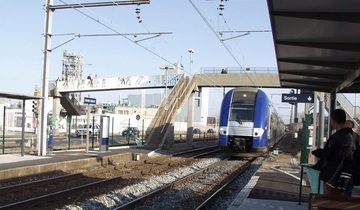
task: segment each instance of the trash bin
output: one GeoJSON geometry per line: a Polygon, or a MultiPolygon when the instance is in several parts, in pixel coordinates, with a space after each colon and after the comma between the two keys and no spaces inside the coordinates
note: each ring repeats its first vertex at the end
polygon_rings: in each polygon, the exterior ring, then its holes
{"type": "Polygon", "coordinates": [[[142,142],[140,138],[138,137],[136,138],[135,139],[136,144],[138,147],[142,147],[142,142]]]}
{"type": "Polygon", "coordinates": [[[48,134],[49,132],[48,147],[48,153],[51,154],[53,150],[53,127],[51,124],[49,127],[48,134]]]}
{"type": "Polygon", "coordinates": [[[309,180],[312,193],[323,194],[323,182],[319,180],[319,175],[320,171],[314,169],[310,166],[306,166],[308,179],[309,180]]]}

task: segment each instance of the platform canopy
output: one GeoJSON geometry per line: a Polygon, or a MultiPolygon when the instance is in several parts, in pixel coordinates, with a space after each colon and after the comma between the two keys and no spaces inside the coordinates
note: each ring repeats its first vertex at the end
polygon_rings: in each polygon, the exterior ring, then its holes
{"type": "Polygon", "coordinates": [[[360,92],[360,0],[348,0],[344,1],[338,0],[268,0],[268,5],[271,24],[277,60],[281,88],[294,88],[313,91],[330,92],[353,93],[360,92]]]}
{"type": "MultiPolygon", "coordinates": [[[[25,113],[25,101],[28,100],[41,99],[42,97],[33,96],[21,95],[23,94],[8,93],[0,92],[0,98],[6,98],[22,100],[23,104],[22,111],[22,128],[21,147],[21,156],[24,156],[25,152],[25,113]]],[[[2,148],[4,154],[5,145],[4,142],[2,148]]],[[[4,114],[4,118],[5,120],[5,116],[4,114]]],[[[2,125],[5,126],[5,125],[6,124],[2,125]]],[[[4,140],[4,135],[3,138],[4,140]]]]}
{"type": "Polygon", "coordinates": [[[0,98],[8,98],[12,99],[25,100],[29,100],[40,99],[43,97],[31,96],[25,95],[12,93],[8,93],[0,92],[0,98]]]}

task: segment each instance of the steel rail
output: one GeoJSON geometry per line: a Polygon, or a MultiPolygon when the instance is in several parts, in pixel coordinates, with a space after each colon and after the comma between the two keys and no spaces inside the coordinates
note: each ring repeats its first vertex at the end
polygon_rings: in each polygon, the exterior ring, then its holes
{"type": "MultiPolygon", "coordinates": [[[[119,170],[123,168],[137,167],[141,163],[145,164],[153,162],[154,163],[163,163],[162,165],[147,167],[149,168],[145,169],[143,167],[135,169],[136,171],[129,172],[116,177],[97,181],[68,189],[33,198],[13,203],[0,206],[0,209],[18,209],[27,208],[38,205],[53,201],[63,197],[81,192],[86,189],[103,186],[108,184],[111,185],[121,181],[127,179],[152,173],[175,165],[177,161],[171,161],[167,163],[161,160],[169,158],[165,156],[163,156],[165,157],[153,158],[138,162],[134,162],[107,168],[101,170],[102,172],[110,170],[119,170]]],[[[69,177],[73,177],[88,175],[97,173],[93,171],[89,171],[89,172],[60,177],[59,180],[63,179],[63,181],[69,177]]],[[[39,186],[38,184],[43,185],[48,180],[45,180],[34,183],[36,184],[28,183],[26,185],[33,187],[39,186]]],[[[197,156],[203,156],[204,154],[198,154],[192,157],[184,158],[188,161],[192,161],[197,156]]],[[[192,150],[187,153],[191,153],[195,151],[201,151],[200,149],[192,150]]],[[[50,179],[54,182],[57,178],[50,179]]],[[[183,160],[179,160],[179,162],[183,163],[183,160]]],[[[19,189],[19,186],[15,186],[15,188],[19,189]]],[[[12,188],[9,185],[8,189],[12,188]]]]}
{"type": "Polygon", "coordinates": [[[131,209],[135,208],[135,206],[143,204],[143,203],[152,198],[175,187],[185,183],[200,176],[205,173],[211,169],[224,164],[228,161],[228,159],[224,159],[224,160],[217,162],[202,170],[193,174],[188,175],[183,178],[180,179],[155,190],[145,195],[135,199],[123,205],[113,208],[113,210],[122,210],[131,209]]]}
{"type": "Polygon", "coordinates": [[[212,202],[213,202],[217,199],[220,194],[224,192],[230,184],[231,184],[242,174],[250,167],[255,158],[252,159],[240,167],[238,171],[234,174],[232,174],[228,181],[225,183],[212,194],[202,203],[197,207],[194,209],[199,210],[203,210],[210,206],[212,202]]]}

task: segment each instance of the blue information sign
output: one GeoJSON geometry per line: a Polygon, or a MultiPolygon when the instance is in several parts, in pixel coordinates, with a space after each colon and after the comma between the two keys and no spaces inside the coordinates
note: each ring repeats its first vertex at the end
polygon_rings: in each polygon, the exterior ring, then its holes
{"type": "Polygon", "coordinates": [[[84,97],[84,104],[96,104],[96,98],[94,98],[84,97]]]}
{"type": "Polygon", "coordinates": [[[282,102],[297,103],[313,103],[314,101],[313,94],[282,94],[282,102]]]}

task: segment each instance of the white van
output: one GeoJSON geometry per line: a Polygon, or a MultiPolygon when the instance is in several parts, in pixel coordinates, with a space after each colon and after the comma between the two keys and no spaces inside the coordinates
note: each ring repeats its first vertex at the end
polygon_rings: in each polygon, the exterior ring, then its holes
{"type": "MultiPolygon", "coordinates": [[[[100,132],[100,125],[96,124],[95,124],[93,129],[92,125],[93,126],[92,124],[89,124],[89,136],[99,136],[100,132]],[[94,135],[91,134],[94,132],[94,135]]],[[[81,126],[77,129],[76,134],[78,136],[86,136],[87,134],[87,125],[83,125],[81,126]]]]}

